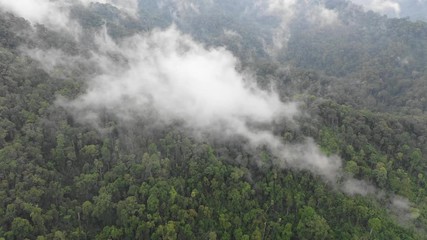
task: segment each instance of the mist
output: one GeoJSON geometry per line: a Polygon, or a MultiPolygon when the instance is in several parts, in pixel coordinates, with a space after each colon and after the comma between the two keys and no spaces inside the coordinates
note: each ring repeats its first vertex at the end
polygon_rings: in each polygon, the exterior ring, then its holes
{"type": "Polygon", "coordinates": [[[68,15],[68,10],[67,10],[70,6],[70,2],[64,2],[44,0],[26,0],[18,1],[0,0],[0,7],[4,10],[9,11],[17,15],[26,19],[34,24],[43,24],[56,30],[62,29],[66,29],[67,27],[71,27],[71,22],[68,15]]]}
{"type": "MultiPolygon", "coordinates": [[[[99,129],[99,115],[106,111],[124,121],[137,118],[154,125],[166,126],[178,123],[192,135],[200,139],[209,136],[219,136],[224,139],[235,137],[243,137],[252,148],[266,145],[277,158],[275,164],[283,168],[292,168],[311,171],[331,183],[335,183],[340,174],[341,162],[337,157],[325,157],[311,139],[303,143],[291,146],[284,145],[279,136],[275,136],[272,131],[272,124],[285,121],[289,124],[294,124],[294,117],[300,115],[297,102],[282,103],[274,89],[262,90],[255,84],[256,80],[250,72],[240,67],[239,60],[223,47],[207,47],[179,31],[176,26],[163,30],[157,29],[145,34],[136,35],[117,42],[110,37],[105,28],[99,32],[94,40],[96,48],[89,52],[89,58],[69,56],[60,50],[24,49],[27,54],[41,62],[46,71],[51,72],[58,66],[64,67],[67,63],[70,67],[77,63],[84,63],[96,66],[99,73],[89,80],[86,93],[75,99],[65,99],[59,95],[57,105],[65,108],[83,123],[89,123],[99,129]]],[[[59,10],[56,5],[45,5],[51,7],[47,10],[39,12],[40,16],[34,19],[43,19],[44,14],[57,11],[58,15],[68,12],[64,9],[59,10]]],[[[63,19],[74,24],[65,13],[63,19]]]]}
{"type": "Polygon", "coordinates": [[[244,131],[248,122],[268,124],[282,117],[291,118],[297,114],[296,103],[285,104],[280,101],[278,95],[272,91],[263,91],[256,87],[250,75],[238,72],[238,60],[229,52],[223,48],[206,48],[202,45],[193,41],[191,37],[180,33],[174,26],[165,30],[155,30],[147,34],[135,36],[124,40],[117,44],[106,35],[97,39],[101,52],[96,53],[95,57],[104,72],[92,79],[86,94],[68,104],[73,109],[82,111],[104,109],[114,111],[117,115],[127,118],[134,114],[144,117],[147,113],[154,114],[159,121],[168,124],[176,120],[184,122],[186,127],[199,131],[244,131]],[[122,64],[118,64],[108,57],[113,54],[118,55],[127,60],[122,64]]]}
{"type": "Polygon", "coordinates": [[[128,38],[117,44],[106,35],[97,39],[102,51],[97,53],[96,58],[99,65],[103,66],[103,73],[92,79],[86,93],[75,99],[71,100],[60,98],[57,103],[71,112],[81,121],[99,126],[99,113],[106,111],[125,121],[136,118],[141,119],[147,124],[166,126],[178,123],[196,138],[208,139],[210,135],[225,139],[243,137],[251,148],[266,146],[277,159],[274,164],[283,168],[291,168],[311,171],[334,185],[341,173],[341,160],[337,157],[325,157],[311,139],[303,143],[287,146],[282,142],[280,137],[273,134],[271,126],[275,123],[295,124],[293,119],[300,114],[297,102],[282,102],[274,90],[262,90],[255,85],[255,80],[250,73],[239,69],[239,62],[230,52],[223,48],[208,48],[196,42],[189,36],[181,33],[174,26],[164,30],[155,30],[149,33],[128,38]],[[109,58],[111,54],[127,60],[120,64],[109,58]]]}
{"type": "Polygon", "coordinates": [[[291,24],[295,21],[302,19],[304,19],[309,23],[319,28],[336,25],[340,23],[338,16],[338,13],[331,9],[326,8],[323,1],[307,1],[285,0],[269,0],[267,1],[258,1],[258,6],[265,14],[277,17],[280,21],[280,24],[273,30],[272,45],[266,46],[266,50],[271,57],[276,57],[281,50],[286,50],[288,42],[292,35],[292,31],[291,24]]]}
{"type": "MultiPolygon", "coordinates": [[[[116,42],[103,30],[96,40],[99,50],[92,52],[91,62],[97,64],[101,72],[89,81],[86,93],[75,99],[58,98],[57,104],[72,113],[78,121],[92,125],[101,130],[100,117],[105,112],[115,115],[119,120],[126,122],[138,119],[148,126],[157,127],[178,125],[192,136],[203,141],[208,141],[212,137],[226,141],[237,137],[245,139],[242,143],[253,149],[265,146],[274,157],[272,164],[278,168],[310,171],[338,189],[338,180],[342,178],[353,181],[343,175],[341,159],[337,156],[325,156],[311,138],[307,138],[302,143],[284,144],[280,137],[273,133],[273,125],[278,124],[297,125],[295,118],[301,114],[297,102],[282,102],[274,89],[262,90],[255,84],[256,80],[249,70],[242,69],[238,60],[227,49],[220,47],[208,47],[195,41],[191,36],[182,33],[173,26],[164,30],[157,29],[145,34],[135,36],[116,42]]],[[[363,190],[353,189],[343,191],[352,194],[365,194],[363,190]]]]}
{"type": "Polygon", "coordinates": [[[370,10],[381,14],[385,14],[393,17],[397,17],[400,15],[401,9],[400,4],[395,0],[352,0],[353,3],[360,5],[366,10],[370,10]]]}
{"type": "MultiPolygon", "coordinates": [[[[94,40],[96,47],[87,53],[89,57],[68,56],[63,52],[55,49],[45,50],[35,49],[27,50],[28,54],[41,62],[47,71],[52,71],[56,65],[73,65],[73,62],[86,62],[97,66],[96,74],[88,79],[86,92],[73,100],[58,96],[56,104],[71,113],[78,121],[90,124],[100,130],[100,115],[105,112],[115,115],[120,121],[141,120],[147,125],[170,126],[177,124],[197,139],[206,139],[210,136],[226,140],[237,136],[243,138],[250,148],[267,147],[275,158],[274,165],[284,169],[292,169],[308,171],[318,176],[338,189],[350,195],[358,194],[365,195],[375,192],[371,184],[348,177],[343,172],[341,159],[337,156],[325,156],[312,139],[306,138],[303,142],[294,144],[284,144],[281,138],[273,133],[273,124],[282,124],[297,125],[294,119],[302,113],[297,102],[282,102],[277,92],[273,89],[260,89],[256,84],[256,80],[249,69],[243,69],[235,56],[224,47],[210,47],[196,41],[189,35],[184,34],[174,25],[166,29],[156,29],[119,40],[113,40],[108,34],[105,28],[98,31],[94,40]]],[[[340,24],[337,15],[333,10],[326,9],[322,4],[305,9],[308,3],[298,3],[294,1],[268,1],[266,7],[268,13],[283,16],[277,35],[273,36],[276,50],[284,47],[288,36],[288,24],[296,14],[302,14],[321,25],[340,24]]],[[[78,24],[68,17],[67,5],[57,5],[57,2],[41,1],[36,11],[24,9],[18,11],[15,7],[21,5],[0,1],[1,6],[21,16],[38,23],[47,22],[58,28],[78,24]]],[[[123,8],[133,6],[133,1],[115,1],[114,4],[123,8]]],[[[185,6],[195,10],[190,3],[185,6]]],[[[81,3],[88,4],[89,0],[81,3]]]]}
{"type": "Polygon", "coordinates": [[[72,6],[79,5],[88,6],[94,3],[109,4],[134,17],[137,16],[138,5],[137,0],[79,0],[75,1],[71,0],[60,1],[40,0],[22,0],[18,1],[0,0],[0,8],[6,11],[12,12],[18,16],[22,17],[34,24],[42,24],[53,30],[59,31],[59,30],[71,32],[75,35],[80,31],[80,26],[74,21],[70,19],[70,9],[72,6]]]}
{"type": "Polygon", "coordinates": [[[362,6],[366,11],[373,11],[380,14],[385,15],[389,17],[408,17],[413,20],[427,20],[427,13],[426,15],[427,8],[427,2],[424,0],[350,0],[355,4],[362,6]]]}

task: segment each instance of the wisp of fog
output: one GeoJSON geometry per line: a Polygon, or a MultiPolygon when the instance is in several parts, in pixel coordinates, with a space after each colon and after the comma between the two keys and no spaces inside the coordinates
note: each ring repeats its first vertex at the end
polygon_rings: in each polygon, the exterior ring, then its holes
{"type": "Polygon", "coordinates": [[[175,122],[181,122],[184,128],[194,135],[220,135],[225,139],[235,136],[244,137],[252,147],[266,145],[279,160],[276,164],[283,167],[308,170],[321,176],[332,183],[336,182],[341,173],[341,161],[336,157],[325,157],[312,140],[308,140],[304,143],[288,146],[282,143],[281,139],[264,127],[285,118],[291,120],[299,113],[296,102],[284,103],[280,101],[278,94],[273,91],[262,90],[256,86],[251,76],[238,71],[238,60],[228,51],[223,48],[207,48],[190,37],[179,32],[174,26],[165,30],[155,30],[149,33],[132,37],[116,43],[105,34],[97,40],[100,51],[94,54],[96,61],[103,69],[102,73],[92,79],[85,94],[73,100],[60,99],[57,103],[72,112],[82,121],[96,124],[99,112],[106,111],[114,114],[124,120],[137,117],[146,121],[155,120],[157,124],[169,125],[175,122]],[[120,64],[108,56],[117,56],[126,60],[120,64]],[[260,124],[264,128],[256,128],[260,124]]]}
{"type": "MultiPolygon", "coordinates": [[[[274,164],[279,167],[310,171],[347,194],[376,194],[375,188],[367,183],[343,175],[341,158],[334,156],[326,156],[309,137],[305,142],[297,144],[284,144],[280,136],[275,135],[269,126],[275,123],[282,123],[286,119],[291,123],[300,112],[297,102],[284,103],[279,99],[279,95],[273,90],[263,90],[258,87],[254,78],[244,71],[239,70],[239,62],[231,52],[222,47],[209,47],[197,42],[191,37],[180,32],[175,26],[163,30],[157,29],[120,40],[114,40],[108,35],[106,30],[101,30],[94,41],[96,47],[90,51],[88,57],[68,56],[60,50],[27,49],[29,55],[41,61],[48,70],[53,69],[56,64],[64,65],[64,58],[71,66],[73,62],[86,62],[96,65],[98,71],[88,82],[88,87],[83,94],[74,99],[58,97],[57,104],[65,108],[80,121],[97,125],[100,113],[107,112],[116,116],[122,120],[137,119],[167,127],[178,122],[191,134],[198,136],[216,135],[226,139],[237,136],[245,139],[250,147],[266,146],[276,158],[274,164]],[[342,180],[344,184],[337,184],[337,180],[342,180]]],[[[39,0],[28,5],[35,8],[24,8],[22,3],[0,0],[0,7],[40,24],[47,23],[58,30],[68,25],[79,25],[68,17],[67,5],[49,1],[39,0]]],[[[270,1],[269,11],[276,12],[293,11],[295,1],[270,1]]],[[[125,9],[134,5],[135,1],[117,1],[110,2],[125,9]]],[[[337,15],[327,10],[321,10],[324,19],[334,20],[337,15]]],[[[82,5],[91,1],[80,1],[82,5]]]]}

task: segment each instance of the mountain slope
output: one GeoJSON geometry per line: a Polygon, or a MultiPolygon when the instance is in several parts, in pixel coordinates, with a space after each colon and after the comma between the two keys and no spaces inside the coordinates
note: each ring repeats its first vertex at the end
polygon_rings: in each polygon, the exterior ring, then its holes
{"type": "MultiPolygon", "coordinates": [[[[203,4],[178,6],[176,1],[139,1],[139,17],[135,18],[108,4],[75,5],[70,10],[70,21],[81,26],[77,35],[70,28],[57,30],[47,24],[33,23],[9,13],[0,16],[0,233],[0,239],[336,239],[424,239],[427,217],[425,179],[427,148],[425,69],[427,27],[425,23],[382,17],[371,12],[367,13],[339,1],[327,1],[319,6],[308,1],[294,7],[295,18],[285,24],[275,11],[269,12],[250,1],[207,1],[203,4]],[[231,98],[242,107],[222,116],[206,113],[215,108],[207,99],[213,95],[216,103],[228,96],[226,91],[210,95],[215,89],[197,88],[204,94],[192,93],[194,82],[187,81],[179,98],[168,98],[176,93],[167,83],[186,77],[194,81],[203,68],[216,66],[212,60],[183,72],[176,71],[171,79],[168,72],[153,71],[162,67],[162,53],[174,53],[165,55],[182,69],[189,56],[196,56],[199,61],[207,61],[204,54],[215,60],[222,59],[224,63],[218,72],[229,72],[234,78],[220,79],[223,75],[216,73],[214,80],[236,83],[242,78],[242,84],[246,98],[231,98]],[[204,102],[197,115],[205,116],[201,131],[184,117],[165,121],[162,113],[179,114],[186,109],[157,108],[147,111],[140,95],[154,106],[164,99],[186,102],[189,94],[194,107],[204,102]],[[249,119],[262,116],[252,110],[270,113],[269,109],[255,108],[260,98],[274,104],[276,91],[280,104],[298,102],[298,113],[290,119],[249,119]],[[334,23],[320,26],[306,16],[317,10],[333,14],[334,23]],[[248,138],[252,133],[255,139],[272,137],[280,143],[277,147],[248,138]],[[164,83],[164,89],[149,88],[152,83],[144,78],[147,71],[156,82],[164,83]],[[229,121],[244,124],[246,132],[228,128],[229,121]],[[278,48],[274,44],[277,31],[282,31],[284,45],[278,48]],[[106,98],[92,100],[90,94],[98,91],[110,93],[106,98]],[[168,92],[160,99],[138,90],[147,88],[153,93],[168,92]],[[323,161],[337,163],[333,170],[321,169],[323,161]],[[134,73],[142,84],[126,85],[134,73]],[[277,154],[283,145],[301,152],[285,151],[283,156],[277,154]],[[164,39],[179,43],[175,53],[164,39]],[[123,95],[115,96],[111,86],[125,90],[123,95]],[[175,38],[166,38],[179,31],[186,32],[175,38]],[[168,29],[173,20],[177,29],[168,29]],[[145,71],[138,72],[132,66],[138,66],[145,71]],[[221,124],[210,124],[219,119],[221,124]]],[[[188,106],[170,102],[166,106],[188,106]]],[[[230,108],[225,103],[217,109],[230,108]]]]}

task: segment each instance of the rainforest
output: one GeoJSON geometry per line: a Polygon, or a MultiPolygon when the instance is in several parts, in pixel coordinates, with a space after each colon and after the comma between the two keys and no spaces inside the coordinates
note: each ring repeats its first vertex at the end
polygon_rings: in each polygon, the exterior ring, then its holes
{"type": "Polygon", "coordinates": [[[0,0],[0,240],[131,239],[287,240],[366,239],[427,239],[427,2],[422,0],[75,0],[0,0]]]}

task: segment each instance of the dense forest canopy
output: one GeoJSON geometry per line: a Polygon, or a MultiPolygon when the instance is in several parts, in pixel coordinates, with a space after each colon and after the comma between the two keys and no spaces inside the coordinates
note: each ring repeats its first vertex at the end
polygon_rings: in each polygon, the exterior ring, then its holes
{"type": "Polygon", "coordinates": [[[427,114],[427,41],[426,2],[421,0],[308,0],[304,1],[288,0],[138,0],[18,1],[0,0],[0,239],[278,239],[427,239],[427,114]]]}

